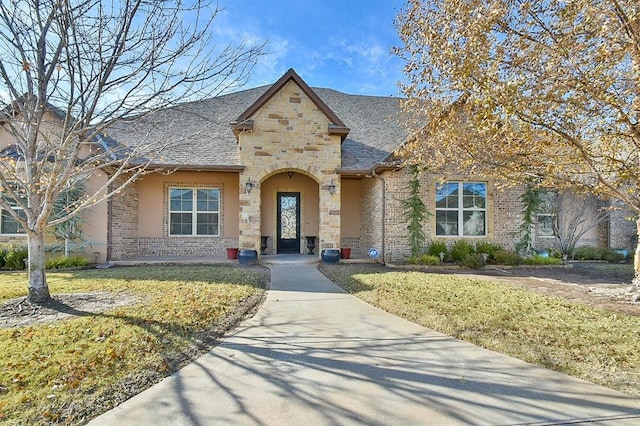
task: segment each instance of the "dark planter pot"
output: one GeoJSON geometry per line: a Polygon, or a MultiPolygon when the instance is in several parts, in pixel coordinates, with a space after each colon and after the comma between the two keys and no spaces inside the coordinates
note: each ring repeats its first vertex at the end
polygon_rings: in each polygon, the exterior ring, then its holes
{"type": "Polygon", "coordinates": [[[316,236],[306,236],[307,244],[306,246],[308,250],[308,254],[311,255],[315,254],[313,252],[313,251],[315,247],[315,242],[316,236]]]}
{"type": "Polygon", "coordinates": [[[257,264],[257,254],[258,256],[257,250],[243,249],[244,250],[239,250],[238,255],[238,260],[240,265],[247,266],[251,266],[257,264]]]}
{"type": "Polygon", "coordinates": [[[266,255],[266,250],[268,246],[268,240],[269,236],[263,236],[265,235],[261,236],[260,254],[262,255],[266,255]]]}
{"type": "Polygon", "coordinates": [[[322,262],[329,264],[335,264],[339,262],[340,258],[340,250],[338,249],[326,249],[321,251],[321,258],[322,262]]]}
{"type": "Polygon", "coordinates": [[[228,248],[226,249],[227,253],[227,258],[231,260],[233,259],[237,259],[238,255],[238,248],[228,248]]]}
{"type": "Polygon", "coordinates": [[[350,259],[351,253],[351,248],[341,248],[340,250],[342,259],[350,259]]]}

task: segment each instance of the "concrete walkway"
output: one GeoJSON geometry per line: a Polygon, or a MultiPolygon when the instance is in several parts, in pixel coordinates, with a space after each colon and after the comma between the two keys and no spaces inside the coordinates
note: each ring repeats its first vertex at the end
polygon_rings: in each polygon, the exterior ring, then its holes
{"type": "Polygon", "coordinates": [[[640,425],[640,399],[616,392],[456,340],[385,313],[345,293],[316,270],[315,264],[272,264],[272,288],[259,312],[219,346],[167,379],[92,421],[91,425],[334,425],[357,424],[380,425],[469,424],[495,425],[587,423],[591,424],[640,425]]]}

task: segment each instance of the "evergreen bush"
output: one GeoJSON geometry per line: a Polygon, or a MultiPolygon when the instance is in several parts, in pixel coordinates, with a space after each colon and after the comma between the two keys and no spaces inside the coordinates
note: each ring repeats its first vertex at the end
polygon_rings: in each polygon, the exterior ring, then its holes
{"type": "Polygon", "coordinates": [[[60,256],[46,260],[46,269],[60,269],[78,267],[85,266],[89,263],[87,259],[81,256],[78,255],[74,256],[66,257],[60,256]]]}
{"type": "Polygon", "coordinates": [[[596,247],[590,246],[581,246],[576,249],[574,253],[574,258],[578,260],[602,260],[602,251],[596,247]]]}
{"type": "Polygon", "coordinates": [[[527,265],[562,265],[562,260],[556,257],[545,257],[536,255],[531,257],[524,259],[523,263],[527,265]]]}
{"type": "Polygon", "coordinates": [[[425,254],[421,256],[411,257],[410,259],[410,263],[414,264],[427,265],[436,265],[440,264],[441,261],[439,256],[435,256],[427,254],[425,254]]]}
{"type": "Polygon", "coordinates": [[[461,265],[469,268],[478,269],[483,267],[486,265],[483,258],[480,254],[467,254],[461,262],[461,265]]]}
{"type": "Polygon", "coordinates": [[[12,247],[8,249],[4,257],[5,261],[4,268],[11,270],[26,270],[26,261],[28,258],[28,249],[21,247],[12,247]]]}
{"type": "Polygon", "coordinates": [[[427,252],[427,254],[440,258],[440,253],[445,253],[445,258],[447,257],[448,253],[448,249],[445,241],[439,240],[433,240],[429,246],[427,252]]]}
{"type": "Polygon", "coordinates": [[[483,253],[487,254],[489,258],[493,259],[493,255],[496,251],[503,250],[503,247],[498,244],[492,243],[485,241],[478,241],[475,245],[475,251],[478,255],[483,253]]]}
{"type": "Polygon", "coordinates": [[[500,250],[495,252],[494,252],[493,256],[495,260],[498,264],[507,265],[513,266],[521,264],[523,260],[521,256],[517,253],[513,251],[507,250],[500,250]]]}
{"type": "Polygon", "coordinates": [[[457,240],[452,246],[450,250],[450,254],[452,259],[457,262],[462,262],[466,256],[474,253],[475,249],[472,244],[465,240],[457,240]]]}
{"type": "Polygon", "coordinates": [[[601,258],[606,261],[610,263],[612,263],[621,262],[625,257],[623,254],[619,253],[613,249],[611,248],[605,248],[601,249],[601,258]]]}

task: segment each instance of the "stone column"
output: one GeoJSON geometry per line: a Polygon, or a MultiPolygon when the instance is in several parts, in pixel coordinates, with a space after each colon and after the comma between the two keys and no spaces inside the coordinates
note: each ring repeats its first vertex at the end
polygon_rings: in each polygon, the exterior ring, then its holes
{"type": "Polygon", "coordinates": [[[340,179],[338,175],[325,176],[327,183],[320,184],[319,199],[320,204],[319,213],[319,240],[318,245],[320,254],[322,249],[340,248],[340,240],[341,236],[340,229],[341,225],[340,216],[340,179]],[[330,185],[336,189],[332,195],[330,191],[330,185]]]}
{"type": "Polygon", "coordinates": [[[250,177],[245,174],[240,174],[240,181],[239,204],[239,249],[248,249],[259,250],[260,245],[261,225],[261,213],[260,209],[261,205],[261,196],[260,183],[251,178],[251,191],[249,192],[247,188],[247,183],[250,177]]]}

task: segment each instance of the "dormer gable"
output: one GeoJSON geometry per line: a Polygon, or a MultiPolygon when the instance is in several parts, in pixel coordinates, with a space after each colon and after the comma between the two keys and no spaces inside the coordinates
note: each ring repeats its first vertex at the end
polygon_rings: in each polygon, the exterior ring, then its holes
{"type": "Polygon", "coordinates": [[[289,69],[283,76],[266,91],[248,108],[235,120],[230,124],[237,139],[240,132],[253,130],[253,121],[251,118],[261,108],[290,81],[293,81],[303,92],[327,118],[330,123],[327,130],[329,135],[339,135],[343,142],[350,130],[342,121],[308,85],[304,81],[293,69],[289,69]]]}

